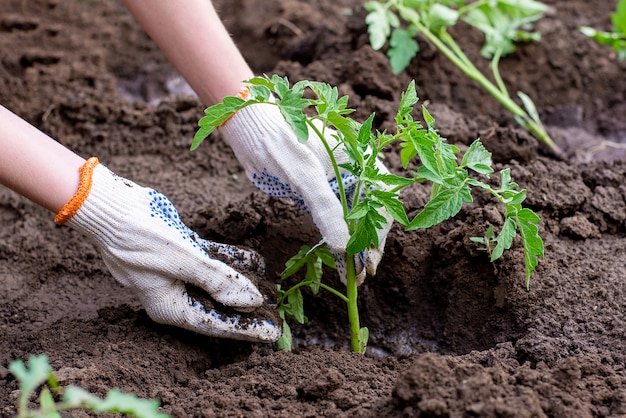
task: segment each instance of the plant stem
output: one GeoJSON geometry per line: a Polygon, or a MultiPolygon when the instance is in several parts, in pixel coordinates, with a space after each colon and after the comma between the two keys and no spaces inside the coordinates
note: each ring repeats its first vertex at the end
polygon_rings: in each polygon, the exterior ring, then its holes
{"type": "MultiPolygon", "coordinates": [[[[515,116],[518,123],[530,132],[534,137],[547,146],[551,151],[557,155],[561,156],[561,151],[552,140],[541,124],[534,121],[523,108],[513,101],[507,93],[502,91],[481,73],[471,62],[461,50],[451,36],[447,36],[445,42],[431,31],[423,24],[418,20],[410,19],[410,23],[416,27],[431,42],[452,62],[463,72],[482,86],[508,110],[515,116]]],[[[403,6],[396,5],[399,10],[405,9],[403,6]]],[[[448,35],[444,30],[441,36],[448,35]]],[[[410,16],[409,12],[402,15],[410,16]]]]}
{"type": "Polygon", "coordinates": [[[324,146],[333,168],[338,188],[343,210],[344,219],[347,219],[348,213],[347,200],[344,187],[343,180],[340,173],[339,166],[334,155],[334,153],[324,135],[312,121],[312,119],[307,118],[306,121],[309,126],[315,133],[318,137],[324,146]]]}
{"type": "MultiPolygon", "coordinates": [[[[327,291],[331,293],[343,301],[347,304],[349,303],[348,297],[335,289],[323,283],[320,283],[319,286],[327,291]]],[[[297,289],[301,287],[310,286],[312,281],[301,281],[288,289],[288,290],[284,291],[284,299],[291,293],[297,289]]]]}
{"type": "MultiPolygon", "coordinates": [[[[353,255],[346,255],[346,296],[332,289],[322,284],[320,285],[347,302],[347,307],[350,330],[350,336],[352,349],[356,352],[363,353],[365,349],[365,345],[361,338],[361,333],[358,306],[358,293],[355,264],[353,255]]],[[[320,139],[325,147],[334,169],[338,185],[341,200],[344,211],[344,217],[347,217],[348,212],[346,195],[338,165],[334,157],[334,154],[322,132],[311,121],[307,119],[309,125],[320,139]]]]}
{"type": "Polygon", "coordinates": [[[359,353],[363,353],[365,349],[365,344],[361,340],[361,333],[358,306],[358,291],[356,277],[355,265],[353,256],[346,256],[347,267],[347,275],[346,279],[347,293],[347,306],[352,350],[359,353]]]}

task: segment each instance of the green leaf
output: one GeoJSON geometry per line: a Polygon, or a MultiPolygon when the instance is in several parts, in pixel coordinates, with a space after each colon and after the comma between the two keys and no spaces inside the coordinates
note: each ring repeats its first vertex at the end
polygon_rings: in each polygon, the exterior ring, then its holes
{"type": "Polygon", "coordinates": [[[302,97],[303,90],[299,89],[295,89],[295,85],[292,89],[283,91],[281,97],[277,102],[278,107],[285,120],[292,128],[299,142],[303,143],[307,141],[309,137],[306,115],[302,112],[309,106],[309,101],[302,97]]]}
{"type": "Polygon", "coordinates": [[[544,258],[544,246],[543,241],[539,235],[537,225],[540,221],[540,219],[532,210],[525,208],[518,212],[516,218],[522,239],[523,243],[525,264],[526,268],[526,287],[529,288],[530,278],[538,263],[538,257],[544,258]]]}
{"type": "Polygon", "coordinates": [[[228,96],[223,99],[223,102],[209,107],[205,109],[205,116],[200,119],[198,123],[199,129],[194,136],[191,147],[192,151],[198,148],[198,147],[206,137],[210,135],[215,129],[225,123],[235,112],[248,105],[257,102],[255,101],[246,101],[240,98],[228,96]]]}
{"type": "Polygon", "coordinates": [[[353,206],[347,217],[347,219],[360,219],[366,216],[369,210],[369,208],[368,201],[364,200],[361,201],[353,206]]]}
{"type": "Polygon", "coordinates": [[[617,4],[615,13],[611,14],[611,19],[613,26],[613,32],[621,34],[623,39],[626,39],[626,0],[619,0],[621,1],[617,4]]]}
{"type": "Polygon", "coordinates": [[[399,126],[408,122],[412,122],[411,112],[413,111],[415,105],[419,99],[416,90],[415,84],[415,80],[412,80],[407,88],[401,95],[401,99],[397,113],[395,117],[395,121],[399,126]]]}
{"type": "Polygon", "coordinates": [[[52,369],[48,362],[48,356],[44,354],[40,355],[30,355],[27,368],[21,359],[15,360],[9,364],[9,369],[20,383],[20,409],[26,409],[28,400],[31,393],[47,380],[52,373],[52,369]]]}
{"type": "Polygon", "coordinates": [[[425,205],[424,209],[410,222],[407,228],[408,231],[423,228],[428,228],[456,215],[461,209],[463,201],[471,201],[471,192],[468,186],[464,185],[460,187],[452,189],[445,189],[439,193],[425,205]]]}
{"type": "Polygon", "coordinates": [[[360,126],[358,133],[358,142],[363,145],[368,145],[372,137],[372,133],[371,133],[373,122],[375,115],[373,112],[364,123],[360,126]]]}
{"type": "Polygon", "coordinates": [[[347,244],[346,251],[349,255],[355,255],[367,249],[372,245],[377,248],[378,246],[377,222],[375,217],[376,213],[368,212],[365,216],[358,220],[355,231],[352,234],[347,244]]]}
{"type": "Polygon", "coordinates": [[[331,253],[327,245],[319,246],[315,249],[315,255],[321,260],[323,264],[333,269],[336,269],[335,260],[334,256],[331,253]]]}
{"type": "Polygon", "coordinates": [[[521,101],[526,111],[533,121],[541,125],[539,114],[534,103],[530,97],[526,94],[520,91],[517,94],[521,101]]]}
{"type": "Polygon", "coordinates": [[[319,291],[323,270],[322,271],[323,261],[318,257],[309,260],[307,264],[307,270],[305,276],[305,280],[309,282],[309,286],[313,294],[316,295],[319,291]]]}
{"type": "Polygon", "coordinates": [[[501,170],[500,174],[501,176],[500,183],[500,187],[499,191],[501,192],[505,191],[514,190],[519,186],[515,183],[511,181],[510,168],[506,168],[502,170],[501,170]]]}
{"type": "Polygon", "coordinates": [[[526,197],[526,189],[522,189],[522,190],[516,192],[511,195],[507,200],[507,205],[521,205],[525,199],[526,197]]]}
{"type": "Polygon", "coordinates": [[[428,21],[427,25],[430,30],[435,33],[438,33],[442,30],[448,27],[454,26],[457,22],[459,15],[458,11],[438,2],[432,4],[428,13],[428,21]]]}
{"type": "Polygon", "coordinates": [[[427,106],[422,106],[422,114],[425,121],[429,127],[433,127],[435,122],[435,120],[429,112],[426,107],[427,106]]]}
{"type": "Polygon", "coordinates": [[[480,54],[490,59],[496,55],[504,56],[516,50],[514,43],[521,40],[540,40],[540,34],[527,32],[521,29],[541,18],[547,7],[543,3],[531,0],[497,0],[483,3],[481,6],[471,9],[464,18],[466,22],[480,30],[485,36],[485,42],[480,54]]]}
{"type": "Polygon", "coordinates": [[[283,310],[279,310],[279,314],[283,320],[282,327],[282,333],[280,339],[276,343],[277,347],[279,350],[291,352],[293,348],[293,338],[292,334],[291,329],[286,320],[285,319],[285,315],[283,310]]]}
{"type": "Polygon", "coordinates": [[[379,201],[383,204],[388,213],[397,221],[406,227],[409,223],[409,221],[402,202],[399,198],[397,193],[375,190],[370,193],[379,201]]]}
{"type": "Polygon", "coordinates": [[[620,60],[626,59],[626,0],[621,0],[617,5],[615,13],[611,13],[612,28],[611,32],[597,30],[587,26],[578,27],[580,31],[587,36],[595,40],[599,43],[605,45],[610,45],[617,54],[620,60]]]}
{"type": "Polygon", "coordinates": [[[381,49],[385,44],[391,32],[391,27],[396,27],[400,24],[394,14],[387,9],[384,5],[377,1],[370,1],[365,4],[365,7],[369,12],[365,19],[365,21],[368,27],[368,32],[371,46],[375,50],[381,49]]]}
{"type": "Polygon", "coordinates": [[[491,263],[499,258],[500,258],[504,251],[510,249],[514,238],[516,235],[516,225],[513,219],[507,217],[500,233],[496,238],[497,244],[493,251],[491,255],[491,263]]]}
{"type": "Polygon", "coordinates": [[[270,99],[271,95],[271,90],[267,86],[261,85],[249,85],[248,89],[250,93],[250,97],[254,100],[259,101],[266,102],[270,99]]]}
{"type": "Polygon", "coordinates": [[[288,294],[287,298],[289,306],[288,310],[290,314],[295,320],[301,324],[303,324],[306,322],[306,318],[304,314],[304,307],[303,296],[299,288],[298,288],[288,294]]]}
{"type": "Polygon", "coordinates": [[[50,391],[47,387],[44,387],[41,392],[40,397],[40,409],[43,415],[47,418],[61,418],[61,414],[57,411],[57,407],[50,391]]]}
{"type": "Polygon", "coordinates": [[[416,181],[413,179],[407,178],[393,174],[389,173],[384,173],[382,174],[378,174],[373,178],[377,181],[389,186],[399,186],[402,188],[410,185],[416,181]]]}
{"type": "Polygon", "coordinates": [[[487,151],[479,140],[473,142],[467,150],[462,160],[461,167],[467,167],[481,174],[486,175],[493,173],[492,164],[491,153],[487,151]]]}
{"type": "Polygon", "coordinates": [[[303,245],[297,254],[293,256],[285,263],[286,267],[280,275],[281,279],[284,280],[299,271],[307,262],[311,248],[309,246],[303,245]]]}
{"type": "Polygon", "coordinates": [[[419,46],[415,39],[412,31],[396,28],[392,33],[389,42],[390,47],[387,52],[390,62],[391,69],[395,74],[399,74],[406,69],[419,50],[419,46]]]}
{"type": "Polygon", "coordinates": [[[367,327],[361,327],[359,330],[359,340],[360,352],[363,353],[365,352],[368,343],[369,337],[369,331],[367,327]]]}
{"type": "Polygon", "coordinates": [[[78,387],[68,387],[64,392],[62,405],[63,409],[70,409],[81,408],[100,413],[120,413],[141,418],[168,418],[169,415],[159,412],[159,401],[155,399],[149,400],[141,399],[132,394],[123,393],[117,389],[112,389],[103,400],[78,387]]]}

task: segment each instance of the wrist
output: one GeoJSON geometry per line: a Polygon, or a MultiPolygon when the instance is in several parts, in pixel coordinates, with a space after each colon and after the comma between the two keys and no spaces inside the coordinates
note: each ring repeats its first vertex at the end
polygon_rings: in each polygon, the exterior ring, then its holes
{"type": "Polygon", "coordinates": [[[80,175],[79,187],[75,194],[55,216],[55,222],[60,225],[64,224],[85,234],[97,240],[110,245],[112,240],[128,229],[127,225],[132,219],[137,207],[143,207],[143,200],[150,199],[149,190],[116,175],[99,162],[97,158],[92,157],[79,169],[80,175]],[[137,193],[139,189],[145,190],[147,193],[137,193]]]}

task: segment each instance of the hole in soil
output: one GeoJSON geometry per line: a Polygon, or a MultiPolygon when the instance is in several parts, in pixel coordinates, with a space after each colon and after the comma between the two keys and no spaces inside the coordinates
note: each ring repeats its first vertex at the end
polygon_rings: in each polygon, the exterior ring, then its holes
{"type": "MultiPolygon", "coordinates": [[[[505,253],[502,263],[492,265],[485,253],[477,251],[467,237],[480,235],[491,208],[476,208],[462,213],[464,217],[427,230],[405,232],[400,225],[394,226],[388,237],[384,256],[375,277],[368,277],[359,290],[361,325],[370,329],[369,355],[382,357],[390,355],[401,357],[426,351],[453,354],[464,354],[474,350],[485,350],[505,341],[516,341],[526,331],[517,318],[514,292],[524,292],[524,268],[521,249],[505,253]]],[[[210,225],[233,225],[231,217],[237,214],[247,214],[246,219],[258,219],[241,237],[232,236],[233,228],[198,230],[200,234],[218,242],[237,240],[229,243],[254,248],[264,256],[266,265],[265,282],[274,286],[279,283],[285,289],[295,284],[302,277],[296,276],[281,283],[279,276],[287,259],[297,253],[303,244],[311,245],[319,241],[319,234],[307,215],[288,203],[255,192],[249,198],[229,204],[222,218],[211,220],[210,225]]],[[[295,350],[314,346],[350,351],[350,346],[346,307],[344,302],[324,291],[315,296],[304,288],[304,311],[309,321],[302,326],[290,320],[295,350]]],[[[344,289],[334,271],[325,270],[323,281],[336,289],[344,289]]]]}
{"type": "MultiPolygon", "coordinates": [[[[406,255],[402,258],[396,257],[397,249],[389,249],[375,278],[369,277],[360,289],[361,325],[369,327],[370,335],[368,354],[378,357],[394,356],[400,358],[421,352],[434,352],[459,355],[468,353],[474,350],[484,350],[506,341],[516,341],[524,332],[523,325],[518,323],[512,307],[507,305],[507,296],[513,284],[498,279],[490,263],[467,259],[451,262],[450,258],[436,250],[425,260],[418,262],[409,258],[415,247],[406,247],[400,251],[406,255]]],[[[299,346],[320,345],[327,348],[338,347],[349,350],[349,337],[345,307],[333,298],[316,297],[305,294],[305,311],[309,320],[307,324],[295,327],[296,342],[299,346]]]]}
{"type": "Polygon", "coordinates": [[[120,77],[117,81],[117,90],[119,95],[124,99],[130,102],[143,102],[153,105],[158,105],[166,96],[180,95],[195,96],[195,93],[182,77],[181,75],[168,69],[161,68],[157,63],[149,62],[142,66],[137,73],[129,77],[120,77]]]}

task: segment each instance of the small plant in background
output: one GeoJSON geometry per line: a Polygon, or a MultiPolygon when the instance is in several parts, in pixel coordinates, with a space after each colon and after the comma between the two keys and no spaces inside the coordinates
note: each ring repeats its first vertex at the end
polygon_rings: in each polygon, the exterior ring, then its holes
{"type": "Polygon", "coordinates": [[[626,59],[626,0],[621,0],[617,5],[615,12],[611,14],[612,32],[600,31],[588,26],[581,26],[579,29],[583,34],[595,40],[602,45],[610,45],[617,54],[618,59],[622,60],[626,59]]]}
{"type": "MultiPolygon", "coordinates": [[[[374,113],[362,124],[348,117],[354,110],[347,108],[348,96],[339,97],[337,88],[324,83],[303,80],[290,87],[288,79],[275,76],[249,79],[250,98],[246,100],[235,97],[226,97],[223,102],[206,109],[191,147],[196,149],[208,135],[241,108],[260,103],[276,105],[301,142],[309,141],[309,131],[323,143],[333,167],[336,178],[342,178],[340,169],[351,174],[358,181],[352,196],[339,184],[339,198],[343,207],[347,226],[351,236],[347,246],[347,276],[345,293],[322,282],[323,265],[334,267],[334,259],[323,241],[313,247],[304,247],[288,261],[282,279],[290,277],[303,268],[307,271],[300,282],[287,289],[279,288],[279,312],[282,318],[305,323],[304,304],[301,289],[307,287],[316,295],[322,289],[338,297],[347,304],[352,349],[357,352],[365,352],[369,330],[360,326],[357,301],[358,293],[353,256],[369,248],[378,246],[377,229],[383,228],[386,218],[380,213],[384,209],[408,230],[428,228],[456,215],[461,209],[464,202],[472,202],[472,188],[479,188],[487,191],[505,206],[505,222],[497,236],[491,227],[486,242],[493,243],[492,260],[499,258],[505,250],[510,248],[518,231],[522,241],[526,270],[526,287],[540,257],[544,255],[543,242],[538,233],[539,218],[531,209],[521,207],[527,192],[511,181],[510,169],[500,171],[499,187],[495,187],[476,178],[481,176],[486,177],[493,173],[491,155],[478,140],[472,143],[458,163],[459,149],[442,138],[434,127],[435,120],[423,106],[422,113],[426,127],[413,119],[412,113],[418,100],[414,81],[403,94],[395,117],[396,133],[373,131],[374,113]],[[432,183],[430,199],[413,219],[409,219],[400,197],[400,190],[419,182],[432,183]],[[401,149],[400,157],[405,170],[414,159],[419,167],[407,177],[381,172],[378,163],[378,155],[393,142],[399,142],[401,149]],[[349,163],[338,164],[334,156],[335,148],[342,149],[349,158],[349,163]],[[332,147],[327,138],[327,128],[336,130],[332,136],[338,143],[332,147]],[[315,97],[307,100],[303,97],[306,89],[315,97]]],[[[289,325],[285,322],[279,346],[285,349],[291,349],[291,335],[289,325]]]]}
{"type": "Polygon", "coordinates": [[[540,39],[540,33],[525,31],[526,27],[542,17],[547,8],[543,3],[532,0],[478,0],[468,4],[462,0],[374,0],[366,3],[365,7],[369,12],[366,19],[372,49],[378,50],[389,44],[387,52],[392,70],[397,74],[402,73],[419,51],[419,46],[415,39],[416,34],[421,33],[439,50],[466,75],[476,81],[505,107],[514,117],[517,122],[557,155],[562,153],[544,128],[534,104],[530,97],[521,91],[517,93],[521,106],[513,100],[500,74],[499,65],[501,58],[515,51],[515,43],[521,41],[535,41],[540,39]],[[457,24],[461,20],[484,33],[485,41],[480,53],[490,61],[491,80],[484,75],[467,56],[447,29],[457,24]]]}
{"type": "Polygon", "coordinates": [[[158,411],[159,405],[158,400],[143,400],[115,389],[111,390],[104,399],[98,398],[81,388],[72,386],[62,389],[59,385],[46,355],[31,355],[27,367],[21,359],[10,362],[9,369],[19,383],[20,393],[17,418],[61,418],[61,412],[81,409],[99,413],[119,413],[140,418],[167,418],[170,416],[158,411]],[[39,388],[39,408],[35,410],[28,409],[29,399],[34,396],[39,388]],[[55,402],[55,397],[61,397],[61,402],[55,402]]]}

